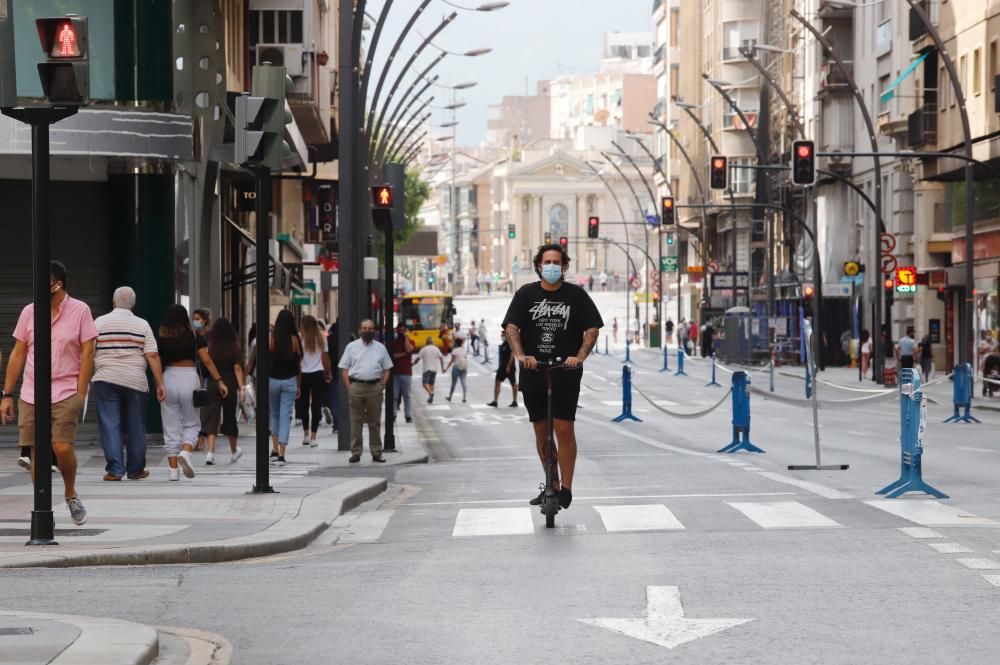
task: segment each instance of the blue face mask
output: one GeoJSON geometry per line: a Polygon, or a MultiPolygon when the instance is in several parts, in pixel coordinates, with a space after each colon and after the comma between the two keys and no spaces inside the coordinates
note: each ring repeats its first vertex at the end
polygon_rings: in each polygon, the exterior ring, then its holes
{"type": "Polygon", "coordinates": [[[562,268],[560,265],[552,264],[547,264],[542,266],[541,275],[546,282],[553,285],[559,282],[562,278],[562,268]]]}
{"type": "Polygon", "coordinates": [[[204,322],[200,320],[192,320],[192,325],[195,330],[199,330],[203,328],[204,324],[204,322]]]}

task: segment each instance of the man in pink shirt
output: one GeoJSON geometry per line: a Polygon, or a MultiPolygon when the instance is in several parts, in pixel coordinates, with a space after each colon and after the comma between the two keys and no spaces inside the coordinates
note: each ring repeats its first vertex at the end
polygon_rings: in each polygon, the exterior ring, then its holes
{"type": "MultiPolygon", "coordinates": [[[[80,525],[86,522],[87,512],[76,494],[75,485],[77,463],[73,447],[78,422],[94,366],[95,341],[97,332],[89,307],[84,303],[68,296],[66,292],[66,269],[61,263],[52,260],[50,267],[52,365],[51,370],[51,417],[52,445],[64,483],[66,500],[73,523],[80,525]]],[[[21,446],[32,446],[34,442],[34,377],[35,361],[33,305],[29,304],[22,310],[13,335],[16,341],[9,360],[0,407],[0,417],[5,425],[14,420],[14,402],[12,393],[23,371],[23,379],[17,412],[20,442],[21,446]]],[[[32,454],[32,475],[34,479],[34,460],[38,457],[32,454]]]]}

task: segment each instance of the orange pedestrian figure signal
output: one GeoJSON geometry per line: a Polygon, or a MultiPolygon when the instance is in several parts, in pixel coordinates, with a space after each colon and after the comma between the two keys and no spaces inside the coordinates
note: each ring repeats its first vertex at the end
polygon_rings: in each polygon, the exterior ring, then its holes
{"type": "Polygon", "coordinates": [[[393,208],[392,187],[387,186],[372,187],[373,200],[376,208],[393,208]]]}
{"type": "Polygon", "coordinates": [[[57,58],[75,58],[81,55],[76,34],[71,23],[67,22],[61,25],[58,32],[52,49],[51,56],[57,58]]]}

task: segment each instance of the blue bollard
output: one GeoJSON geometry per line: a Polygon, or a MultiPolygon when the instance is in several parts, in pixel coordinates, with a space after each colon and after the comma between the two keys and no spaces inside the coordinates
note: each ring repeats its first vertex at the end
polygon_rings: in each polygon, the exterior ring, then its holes
{"type": "Polygon", "coordinates": [[[687,376],[687,374],[684,370],[684,357],[685,355],[683,349],[679,347],[677,353],[677,360],[678,368],[674,375],[677,376],[687,376]]]}
{"type": "Polygon", "coordinates": [[[718,383],[716,379],[716,355],[714,352],[712,355],[712,366],[711,381],[705,386],[708,387],[713,386],[720,387],[722,385],[718,383]]]}
{"type": "Polygon", "coordinates": [[[624,362],[626,363],[630,363],[632,362],[630,358],[630,348],[631,342],[627,338],[626,343],[626,352],[624,362]]]}
{"type": "Polygon", "coordinates": [[[956,366],[952,377],[953,389],[954,415],[943,421],[944,423],[955,422],[971,422],[980,423],[981,421],[971,415],[972,383],[972,369],[970,363],[964,363],[956,366]],[[964,408],[964,413],[960,416],[960,408],[964,408]]]}
{"type": "Polygon", "coordinates": [[[665,345],[663,348],[663,366],[660,372],[666,372],[670,371],[669,366],[668,358],[669,358],[668,350],[665,345]]]}
{"type": "Polygon", "coordinates": [[[732,378],[732,414],[733,436],[732,442],[718,451],[720,453],[734,453],[741,450],[754,453],[764,453],[764,450],[751,443],[749,438],[750,424],[750,380],[748,374],[742,371],[735,371],[732,378]]]}
{"type": "Polygon", "coordinates": [[[902,369],[899,383],[901,430],[900,440],[901,446],[901,469],[900,478],[877,492],[889,498],[896,498],[908,492],[924,492],[936,498],[949,498],[945,494],[926,483],[922,477],[922,432],[921,422],[924,418],[924,396],[920,388],[921,384],[918,372],[912,368],[902,369]]]}
{"type": "Polygon", "coordinates": [[[631,370],[627,365],[623,365],[622,372],[622,405],[623,409],[621,414],[612,420],[612,422],[621,422],[627,419],[642,423],[642,420],[632,414],[631,381],[631,370]]]}

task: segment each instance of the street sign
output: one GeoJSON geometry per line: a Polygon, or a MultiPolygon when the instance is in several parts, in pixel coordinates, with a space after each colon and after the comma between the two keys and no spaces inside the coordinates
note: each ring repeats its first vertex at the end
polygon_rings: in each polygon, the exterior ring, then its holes
{"type": "Polygon", "coordinates": [[[846,261],[844,264],[843,271],[844,275],[848,277],[854,277],[858,275],[861,271],[861,264],[857,261],[846,261]]]}
{"type": "Polygon", "coordinates": [[[881,257],[881,267],[883,275],[893,275],[897,267],[897,260],[892,254],[883,254],[881,257]]]}
{"type": "Polygon", "coordinates": [[[717,273],[720,269],[720,265],[715,261],[710,261],[708,265],[708,271],[712,273],[717,273]]]}
{"type": "Polygon", "coordinates": [[[880,235],[880,240],[881,250],[884,255],[890,253],[896,248],[896,239],[894,235],[887,232],[885,232],[880,235]]]}
{"type": "MultiPolygon", "coordinates": [[[[710,290],[729,290],[733,288],[733,273],[729,272],[721,272],[719,273],[714,273],[710,275],[710,290]]],[[[745,272],[738,272],[736,275],[736,289],[745,290],[749,288],[749,274],[745,272]]]]}
{"type": "Polygon", "coordinates": [[[665,256],[661,258],[661,272],[667,272],[674,273],[678,271],[678,260],[676,256],[665,256]]]}
{"type": "Polygon", "coordinates": [[[704,273],[704,266],[700,265],[689,265],[687,268],[687,273],[689,274],[700,275],[704,273]]]}

